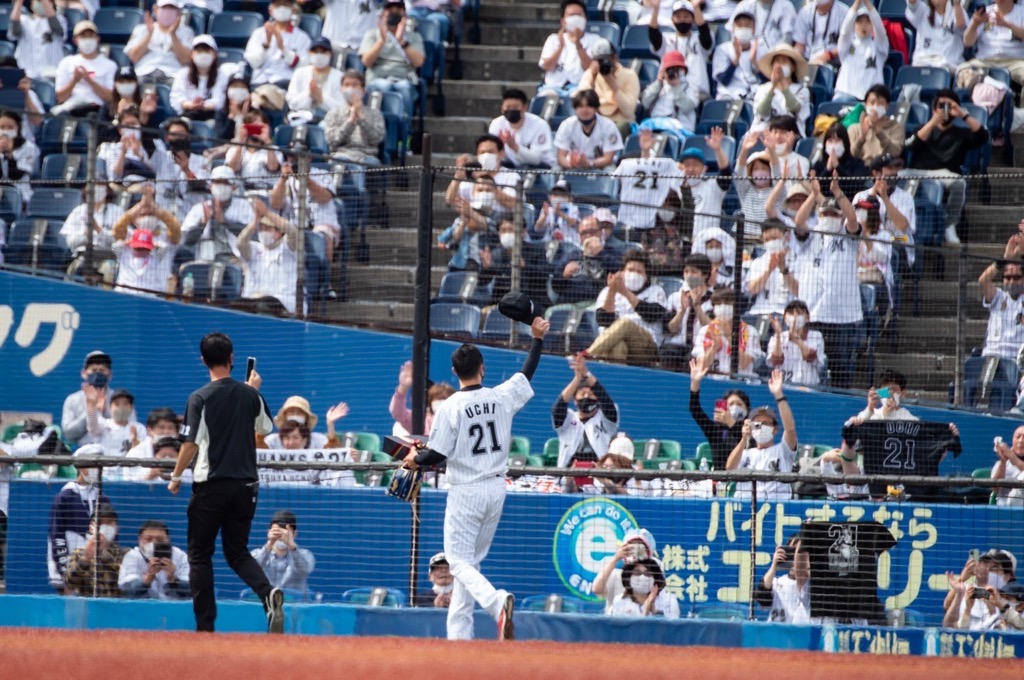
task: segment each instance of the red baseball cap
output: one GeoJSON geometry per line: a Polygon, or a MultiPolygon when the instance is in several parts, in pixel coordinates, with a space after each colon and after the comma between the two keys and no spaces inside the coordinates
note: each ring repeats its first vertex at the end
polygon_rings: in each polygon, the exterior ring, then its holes
{"type": "Polygon", "coordinates": [[[150,230],[142,229],[135,229],[128,244],[130,248],[137,248],[151,250],[154,248],[153,235],[150,230]]]}
{"type": "Polygon", "coordinates": [[[662,67],[666,69],[676,67],[687,68],[684,56],[681,52],[674,50],[667,52],[663,55],[662,67]]]}

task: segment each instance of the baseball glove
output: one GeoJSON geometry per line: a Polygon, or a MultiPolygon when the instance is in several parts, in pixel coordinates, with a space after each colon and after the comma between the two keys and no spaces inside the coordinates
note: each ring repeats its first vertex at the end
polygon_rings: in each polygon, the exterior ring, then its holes
{"type": "Polygon", "coordinates": [[[410,503],[414,501],[417,497],[422,483],[422,473],[420,469],[412,469],[404,467],[399,467],[394,473],[386,492],[389,495],[410,503]]]}

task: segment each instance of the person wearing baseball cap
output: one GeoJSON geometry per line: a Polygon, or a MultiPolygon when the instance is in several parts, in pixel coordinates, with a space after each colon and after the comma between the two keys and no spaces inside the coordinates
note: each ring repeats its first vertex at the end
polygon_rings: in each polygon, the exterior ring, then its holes
{"type": "Polygon", "coordinates": [[[651,532],[643,528],[631,528],[625,532],[622,541],[614,555],[606,559],[594,580],[593,589],[594,595],[602,597],[605,601],[605,613],[609,613],[612,605],[616,598],[623,593],[622,580],[621,576],[623,569],[618,567],[620,563],[625,567],[640,561],[651,559],[657,560],[657,544],[651,532]]]}
{"type": "Polygon", "coordinates": [[[182,240],[183,244],[193,248],[197,259],[215,260],[219,254],[228,253],[235,256],[235,245],[236,237],[246,225],[252,223],[255,218],[254,203],[235,195],[237,180],[235,172],[228,166],[222,165],[213,169],[210,174],[209,187],[211,198],[193,206],[187,214],[181,226],[182,240]]]}
{"type": "Polygon", "coordinates": [[[449,563],[444,552],[439,552],[430,557],[428,564],[428,579],[431,584],[431,590],[417,593],[414,606],[425,608],[448,608],[451,601],[451,595],[454,588],[454,578],[451,573],[449,563]]]}
{"type": "Polygon", "coordinates": [[[50,110],[53,115],[64,115],[83,116],[93,112],[99,112],[101,107],[110,101],[117,65],[111,60],[99,53],[100,36],[96,26],[92,21],[84,20],[76,24],[73,31],[73,38],[78,48],[78,53],[63,58],[57,65],[55,83],[57,105],[50,110]]]}
{"type": "Polygon", "coordinates": [[[639,79],[636,72],[621,65],[618,60],[615,47],[608,39],[601,38],[594,43],[590,51],[593,59],[583,74],[579,84],[579,90],[593,90],[598,94],[599,103],[598,112],[616,124],[623,138],[628,137],[630,130],[630,124],[636,121],[636,107],[639,102],[640,90],[639,79]]]}
{"type": "Polygon", "coordinates": [[[328,111],[344,103],[341,90],[342,84],[342,72],[332,66],[333,52],[330,40],[325,37],[318,37],[310,44],[308,64],[297,67],[287,89],[286,100],[290,109],[294,111],[302,110],[309,111],[313,114],[312,122],[317,123],[321,121],[328,111]]]}
{"type": "MultiPolygon", "coordinates": [[[[744,8],[745,2],[738,7],[732,19],[732,41],[723,42],[715,48],[712,59],[712,76],[717,83],[717,100],[732,100],[749,99],[760,82],[760,77],[756,67],[757,58],[768,49],[760,39],[755,41],[754,36],[756,19],[753,10],[744,8]]],[[[773,3],[772,7],[781,5],[785,3],[773,3]]]]}
{"type": "Polygon", "coordinates": [[[742,0],[736,7],[733,13],[732,22],[726,24],[726,29],[734,30],[736,18],[742,15],[754,16],[757,24],[756,29],[756,34],[758,45],[758,58],[766,51],[781,43],[791,44],[793,40],[793,29],[797,18],[796,7],[793,3],[765,3],[761,0],[742,0]]]}
{"type": "Polygon", "coordinates": [[[691,85],[687,78],[688,68],[683,54],[677,51],[668,51],[663,56],[658,76],[643,92],[641,100],[650,117],[669,117],[679,120],[687,130],[694,130],[696,123],[695,109],[699,101],[699,92],[691,92],[691,85]]]}
{"type": "Polygon", "coordinates": [[[135,67],[137,75],[144,81],[170,85],[175,75],[184,67],[188,66],[191,60],[192,42],[195,34],[187,22],[182,21],[183,0],[157,0],[145,22],[139,24],[133,29],[125,49],[125,54],[135,67]]]}
{"type": "Polygon", "coordinates": [[[875,85],[885,83],[884,71],[885,61],[889,51],[889,40],[878,11],[869,0],[854,0],[842,24],[837,45],[841,64],[834,89],[834,100],[852,99],[863,100],[868,89],[875,85]]]}
{"type": "MultiPolygon", "coordinates": [[[[95,418],[88,417],[88,435],[82,442],[97,443],[103,447],[103,455],[124,457],[130,449],[138,445],[146,436],[145,427],[135,419],[134,396],[128,390],[117,389],[110,392],[110,418],[102,417],[97,414],[95,418]]],[[[106,468],[103,473],[106,479],[120,479],[123,471],[119,468],[106,468]]]]}
{"type": "MultiPolygon", "coordinates": [[[[85,356],[80,374],[81,380],[81,388],[67,396],[63,405],[61,421],[61,428],[64,438],[71,447],[88,441],[90,421],[110,416],[110,405],[108,399],[108,390],[112,374],[112,360],[109,354],[100,350],[93,350],[85,356]]],[[[133,412],[131,418],[135,417],[133,412]]]]}
{"type": "Polygon", "coordinates": [[[694,213],[692,233],[696,235],[706,229],[718,227],[725,194],[731,183],[731,170],[728,156],[722,147],[725,136],[721,127],[715,127],[704,138],[704,146],[714,152],[718,177],[709,169],[703,149],[698,146],[689,146],[683,149],[679,157],[679,167],[683,172],[684,178],[680,191],[683,197],[683,206],[693,206],[694,213]]]}
{"type": "Polygon", "coordinates": [[[212,35],[200,34],[191,39],[188,63],[174,74],[170,95],[170,104],[177,114],[191,120],[214,120],[216,112],[224,108],[226,87],[229,75],[221,73],[217,44],[212,35]]]}
{"type": "Polygon", "coordinates": [[[1009,585],[1015,584],[1016,557],[1009,551],[1001,549],[991,549],[975,558],[969,558],[959,576],[951,571],[945,572],[951,589],[944,602],[945,611],[942,627],[976,630],[988,630],[998,623],[1000,615],[991,595],[993,590],[1001,592],[1009,585]]]}
{"type": "Polygon", "coordinates": [[[417,94],[415,70],[424,64],[425,50],[422,39],[418,33],[408,29],[405,3],[401,0],[386,0],[381,11],[378,26],[366,32],[357,52],[366,70],[367,90],[371,92],[396,92],[402,97],[408,119],[412,117],[417,94]]]}
{"type": "MultiPolygon", "coordinates": [[[[648,36],[652,52],[663,59],[670,52],[680,52],[686,60],[695,63],[707,63],[713,46],[713,38],[710,26],[703,12],[704,2],[692,3],[688,0],[675,0],[671,4],[671,23],[675,30],[675,33],[662,33],[661,22],[654,13],[648,26],[648,36]],[[695,24],[698,30],[693,30],[695,24]]],[[[684,76],[690,85],[689,91],[696,100],[702,101],[710,97],[710,87],[706,68],[687,69],[684,76]]],[[[666,0],[662,7],[670,6],[666,0]]]]}

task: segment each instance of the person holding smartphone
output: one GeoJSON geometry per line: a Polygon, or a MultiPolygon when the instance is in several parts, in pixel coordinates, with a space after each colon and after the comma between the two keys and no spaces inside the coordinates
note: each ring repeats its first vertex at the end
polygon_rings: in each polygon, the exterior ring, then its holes
{"type": "Polygon", "coordinates": [[[137,545],[128,551],[121,563],[117,586],[126,597],[168,600],[189,598],[191,593],[189,580],[190,570],[186,553],[171,544],[168,527],[162,521],[147,520],[140,526],[137,545]]]}
{"type": "Polygon", "coordinates": [[[770,566],[754,594],[755,600],[760,604],[770,608],[769,621],[806,625],[810,623],[810,562],[808,554],[801,550],[801,542],[798,535],[793,535],[785,546],[777,547],[770,566]]]}

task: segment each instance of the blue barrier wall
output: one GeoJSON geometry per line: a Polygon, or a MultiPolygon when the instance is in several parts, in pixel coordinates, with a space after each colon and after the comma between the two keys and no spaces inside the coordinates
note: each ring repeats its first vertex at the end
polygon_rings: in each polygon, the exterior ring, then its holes
{"type": "MultiPolygon", "coordinates": [[[[749,506],[730,500],[607,498],[557,494],[511,493],[484,569],[497,587],[506,588],[521,597],[554,593],[594,600],[589,587],[599,568],[629,528],[642,525],[654,533],[666,569],[668,589],[679,598],[682,612],[747,602],[752,525],[749,506]]],[[[879,593],[889,606],[915,609],[932,625],[940,623],[948,569],[959,572],[971,548],[1001,547],[1024,555],[1024,535],[1019,530],[1019,510],[986,506],[855,504],[796,501],[763,504],[758,508],[755,544],[758,577],[766,570],[773,550],[805,519],[880,521],[898,538],[898,545],[879,561],[879,593]]],[[[410,507],[385,495],[383,489],[329,489],[271,484],[262,490],[250,546],[262,545],[271,513],[284,507],[296,512],[299,522],[298,542],[317,556],[317,565],[308,585],[334,602],[347,588],[385,585],[403,590],[407,588],[410,538],[410,507]]],[[[48,593],[45,558],[49,506],[61,485],[21,480],[11,485],[7,585],[8,593],[48,593]]],[[[173,543],[184,546],[187,494],[172,497],[162,485],[115,483],[104,488],[120,515],[121,545],[134,546],[137,527],[146,519],[162,519],[169,525],[173,543]]],[[[419,573],[423,584],[428,557],[441,549],[445,493],[425,489],[422,499],[419,573]]],[[[244,585],[227,568],[218,552],[216,577],[221,596],[237,598],[244,585]]]]}
{"type": "MultiPolygon", "coordinates": [[[[115,357],[114,386],[132,390],[141,419],[153,407],[169,406],[181,412],[188,393],[207,379],[198,357],[198,339],[211,330],[227,331],[234,340],[240,373],[244,356],[258,356],[266,398],[274,410],[291,394],[305,395],[319,414],[342,399],[350,404],[351,412],[338,428],[390,433],[392,424],[387,409],[401,363],[411,355],[411,337],[275,319],[98,290],[78,285],[0,272],[0,378],[8,388],[0,397],[0,410],[35,410],[52,412],[58,420],[65,395],[78,389],[82,357],[100,347],[115,357]]],[[[687,412],[688,376],[659,371],[594,363],[592,369],[620,405],[623,430],[635,438],[657,437],[681,440],[688,457],[703,438],[687,412]]],[[[963,432],[964,456],[944,462],[942,472],[966,471],[992,464],[991,441],[996,433],[1009,440],[1018,421],[936,409],[910,407],[923,420],[955,421],[963,432]]],[[[790,398],[802,443],[837,443],[843,421],[863,408],[863,399],[791,389],[790,398]]],[[[515,433],[529,437],[536,453],[551,435],[550,407],[572,375],[563,358],[544,356],[534,382],[536,396],[516,418],[515,433]]],[[[489,384],[510,376],[521,365],[522,353],[484,348],[489,384]]],[[[432,344],[430,378],[452,381],[449,359],[454,343],[437,341],[432,344]]],[[[702,398],[705,409],[712,410],[715,398],[736,382],[707,380],[702,398]]],[[[749,392],[754,404],[773,403],[765,386],[738,384],[749,392]]]]}

